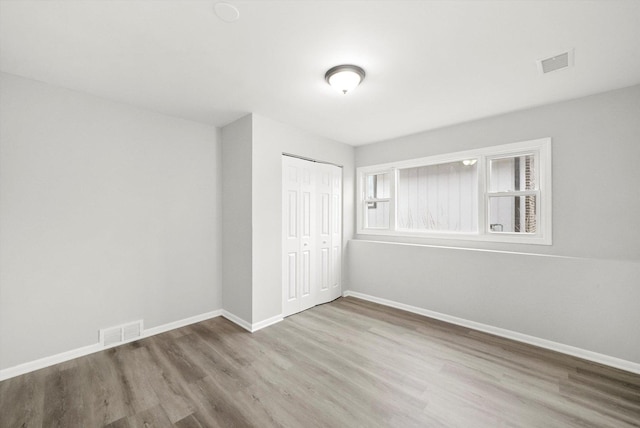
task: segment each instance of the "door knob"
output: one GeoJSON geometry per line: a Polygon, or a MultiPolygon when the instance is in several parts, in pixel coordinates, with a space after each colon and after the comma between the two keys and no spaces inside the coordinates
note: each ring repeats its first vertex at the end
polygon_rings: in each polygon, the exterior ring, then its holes
{"type": "Polygon", "coordinates": [[[305,242],[303,245],[306,246],[308,246],[308,243],[305,242]]]}
{"type": "Polygon", "coordinates": [[[327,242],[328,241],[323,241],[323,244],[326,244],[327,242]]]}

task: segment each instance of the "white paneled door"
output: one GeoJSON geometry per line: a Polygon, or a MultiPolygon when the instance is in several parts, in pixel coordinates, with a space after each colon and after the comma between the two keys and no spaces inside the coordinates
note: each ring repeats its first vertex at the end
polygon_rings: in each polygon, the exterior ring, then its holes
{"type": "Polygon", "coordinates": [[[341,295],[342,242],[341,238],[342,216],[342,169],[337,166],[309,161],[289,156],[282,156],[283,195],[283,256],[282,260],[283,294],[283,315],[288,316],[319,304],[329,302],[341,295]]]}

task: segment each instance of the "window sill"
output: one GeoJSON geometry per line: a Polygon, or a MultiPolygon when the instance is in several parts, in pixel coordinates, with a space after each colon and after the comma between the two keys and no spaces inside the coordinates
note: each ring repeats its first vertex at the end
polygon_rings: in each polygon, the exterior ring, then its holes
{"type": "Polygon", "coordinates": [[[550,236],[548,237],[532,235],[524,236],[522,234],[510,233],[494,233],[482,234],[478,233],[436,232],[418,232],[397,230],[393,231],[381,229],[358,229],[356,234],[361,235],[378,236],[418,238],[423,239],[428,239],[483,242],[492,242],[522,244],[539,245],[544,245],[548,246],[552,245],[552,240],[550,236]]]}

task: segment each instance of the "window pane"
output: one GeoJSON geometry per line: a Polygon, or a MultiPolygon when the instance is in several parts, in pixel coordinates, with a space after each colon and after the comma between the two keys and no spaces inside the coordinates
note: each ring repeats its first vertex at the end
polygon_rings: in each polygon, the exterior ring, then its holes
{"type": "Polygon", "coordinates": [[[490,181],[489,192],[533,190],[537,190],[537,183],[535,169],[535,155],[525,155],[513,157],[490,160],[490,181]]]}
{"type": "Polygon", "coordinates": [[[366,228],[380,228],[389,229],[389,210],[390,202],[379,202],[373,202],[365,203],[365,210],[366,228]]]}
{"type": "Polygon", "coordinates": [[[477,163],[458,161],[449,163],[403,169],[399,170],[397,202],[398,210],[397,216],[399,229],[440,231],[471,232],[477,232],[477,163]]]}
{"type": "Polygon", "coordinates": [[[379,174],[372,174],[367,176],[366,185],[366,199],[379,198],[390,198],[390,180],[389,173],[381,173],[379,174]]]}
{"type": "Polygon", "coordinates": [[[537,229],[536,204],[536,196],[530,195],[525,196],[498,196],[489,198],[489,230],[493,232],[526,233],[536,233],[537,229]]]}

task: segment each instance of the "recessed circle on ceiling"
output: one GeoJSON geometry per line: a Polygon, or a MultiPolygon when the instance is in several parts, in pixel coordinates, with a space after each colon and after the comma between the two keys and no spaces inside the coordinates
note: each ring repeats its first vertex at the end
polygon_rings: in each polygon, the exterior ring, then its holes
{"type": "Polygon", "coordinates": [[[233,22],[239,19],[239,11],[236,7],[231,4],[224,2],[219,2],[214,5],[214,10],[217,16],[222,20],[226,22],[233,22]]]}

